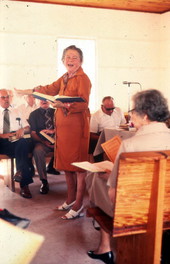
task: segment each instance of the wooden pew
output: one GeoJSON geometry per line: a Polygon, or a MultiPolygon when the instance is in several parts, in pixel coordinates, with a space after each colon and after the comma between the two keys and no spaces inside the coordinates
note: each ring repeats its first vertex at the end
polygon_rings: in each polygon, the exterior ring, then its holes
{"type": "Polygon", "coordinates": [[[87,208],[87,216],[93,217],[101,226],[104,230],[112,235],[114,239],[114,247],[116,254],[116,264],[160,264],[161,253],[162,235],[163,230],[170,229],[170,151],[163,151],[159,152],[148,152],[122,153],[120,157],[116,194],[116,199],[113,212],[114,217],[112,218],[108,216],[98,208],[87,208]]]}
{"type": "MultiPolygon", "coordinates": [[[[12,158],[7,155],[1,154],[0,155],[0,160],[9,160],[10,162],[10,175],[7,176],[9,177],[3,177],[4,181],[6,186],[10,188],[12,192],[15,192],[15,183],[14,179],[15,169],[15,158],[12,158]]],[[[52,158],[54,154],[54,152],[49,152],[46,156],[47,159],[52,158]]],[[[29,153],[29,158],[33,157],[32,156],[32,153],[29,153]]]]}

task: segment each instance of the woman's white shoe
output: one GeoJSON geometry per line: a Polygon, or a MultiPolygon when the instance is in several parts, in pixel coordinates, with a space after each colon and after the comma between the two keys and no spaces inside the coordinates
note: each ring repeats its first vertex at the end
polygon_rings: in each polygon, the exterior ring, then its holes
{"type": "Polygon", "coordinates": [[[69,209],[74,205],[75,201],[71,202],[73,203],[68,204],[65,202],[61,205],[55,208],[55,210],[60,211],[65,211],[69,209]]]}
{"type": "Polygon", "coordinates": [[[64,220],[69,220],[84,216],[84,213],[82,211],[84,207],[83,204],[80,209],[77,211],[72,210],[72,209],[65,215],[60,218],[64,220]]]}

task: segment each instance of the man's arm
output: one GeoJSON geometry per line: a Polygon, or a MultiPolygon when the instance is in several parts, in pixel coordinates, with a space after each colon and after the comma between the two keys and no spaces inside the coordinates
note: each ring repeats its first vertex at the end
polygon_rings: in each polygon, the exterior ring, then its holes
{"type": "Polygon", "coordinates": [[[9,139],[11,137],[16,136],[17,139],[18,137],[18,139],[23,137],[25,133],[26,134],[29,134],[30,132],[30,128],[31,127],[27,126],[26,127],[18,129],[17,131],[3,134],[0,134],[0,138],[5,139],[9,139]]]}
{"type": "Polygon", "coordinates": [[[35,132],[37,131],[31,131],[31,135],[33,139],[37,142],[39,142],[43,144],[45,144],[45,140],[41,139],[41,137],[35,132]]]}
{"type": "Polygon", "coordinates": [[[16,137],[17,138],[21,138],[25,135],[23,134],[29,134],[30,132],[30,128],[31,127],[27,126],[23,128],[18,129],[15,133],[16,137]]]}
{"type": "Polygon", "coordinates": [[[54,147],[54,145],[50,145],[52,144],[47,140],[43,140],[36,132],[37,131],[31,131],[31,136],[35,142],[39,142],[53,149],[54,147]]]}

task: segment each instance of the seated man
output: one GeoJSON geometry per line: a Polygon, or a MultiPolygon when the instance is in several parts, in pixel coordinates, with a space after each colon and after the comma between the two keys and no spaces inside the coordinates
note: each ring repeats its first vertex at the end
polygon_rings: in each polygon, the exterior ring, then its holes
{"type": "MultiPolygon", "coordinates": [[[[23,118],[28,121],[28,120],[30,113],[39,107],[36,100],[33,96],[34,95],[25,95],[24,97],[25,103],[18,106],[18,108],[22,114],[23,118]]],[[[32,159],[31,157],[29,161],[30,163],[30,167],[32,172],[32,176],[36,175],[35,174],[35,170],[32,160],[32,159]]]]}
{"type": "Polygon", "coordinates": [[[32,149],[32,140],[23,138],[24,134],[29,132],[29,128],[28,123],[25,123],[18,110],[12,107],[10,107],[10,103],[8,91],[5,89],[1,89],[0,92],[0,154],[5,154],[11,157],[16,157],[16,164],[17,172],[14,178],[20,181],[20,187],[21,189],[20,194],[25,198],[32,198],[28,185],[33,182],[29,165],[29,161],[28,154],[32,149]],[[11,142],[10,139],[12,136],[16,136],[17,140],[15,142],[11,142]]]}
{"type": "Polygon", "coordinates": [[[28,120],[30,113],[35,110],[39,107],[34,96],[33,98],[33,95],[25,95],[24,98],[26,102],[26,103],[19,106],[20,111],[22,111],[25,119],[28,120]]]}
{"type": "MultiPolygon", "coordinates": [[[[113,217],[113,205],[115,201],[115,192],[117,173],[120,153],[125,152],[145,151],[168,150],[170,149],[170,131],[166,126],[165,122],[169,116],[169,111],[167,101],[159,91],[151,89],[139,92],[133,96],[133,108],[130,112],[132,121],[137,130],[134,136],[130,138],[123,141],[119,149],[114,165],[112,172],[110,174],[106,175],[106,173],[100,174],[88,175],[86,179],[87,187],[89,194],[89,198],[91,203],[103,210],[105,213],[111,217],[113,217]],[[108,177],[108,180],[103,180],[108,177]]],[[[113,263],[113,254],[111,250],[110,241],[110,235],[102,229],[100,229],[101,234],[99,246],[96,250],[88,252],[89,257],[95,259],[99,259],[106,263],[110,264],[113,263]]]]}
{"type": "MultiPolygon", "coordinates": [[[[92,115],[90,121],[90,137],[89,154],[93,153],[97,143],[99,136],[101,132],[105,128],[111,128],[115,129],[119,127],[121,124],[125,124],[126,120],[122,111],[119,107],[115,107],[114,103],[114,99],[110,96],[107,96],[103,98],[101,108],[93,114],[92,115]]],[[[94,157],[94,159],[97,163],[103,159],[103,153],[99,155],[94,157]]]]}
{"type": "MultiPolygon", "coordinates": [[[[54,136],[54,115],[55,109],[49,107],[49,102],[47,101],[40,100],[40,107],[32,112],[30,114],[28,121],[30,125],[31,131],[31,135],[35,143],[35,148],[34,146],[33,154],[40,179],[42,182],[42,184],[40,188],[40,193],[43,194],[47,194],[49,191],[49,185],[47,180],[46,163],[46,157],[45,159],[47,153],[54,151],[54,145],[47,139],[42,135],[41,136],[40,132],[43,131],[47,134],[54,136]]],[[[60,174],[60,172],[56,171],[52,166],[52,162],[50,162],[52,168],[55,172],[55,174],[60,174]]]]}
{"type": "MultiPolygon", "coordinates": [[[[23,104],[19,106],[20,111],[22,111],[23,115],[23,117],[27,120],[28,120],[30,113],[37,109],[38,107],[39,109],[39,106],[36,99],[35,98],[32,94],[28,94],[30,95],[25,95],[24,98],[26,102],[26,104],[23,104]]],[[[54,158],[51,158],[51,159],[47,167],[47,173],[52,174],[59,174],[53,167],[54,158]]],[[[33,166],[31,162],[31,159],[30,162],[30,166],[32,170],[34,176],[35,171],[33,166]]]]}

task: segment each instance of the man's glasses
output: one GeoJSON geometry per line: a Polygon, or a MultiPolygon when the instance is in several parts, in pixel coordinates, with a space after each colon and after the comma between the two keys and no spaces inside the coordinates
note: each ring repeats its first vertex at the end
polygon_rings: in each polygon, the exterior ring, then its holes
{"type": "Polygon", "coordinates": [[[130,110],[129,109],[128,113],[132,113],[137,110],[134,108],[130,110]]]}
{"type": "Polygon", "coordinates": [[[107,111],[112,111],[116,108],[115,107],[109,108],[107,108],[103,105],[102,105],[105,109],[107,111]]]}
{"type": "Polygon", "coordinates": [[[0,96],[0,97],[2,100],[9,99],[10,98],[9,94],[8,96],[0,96]]]}

